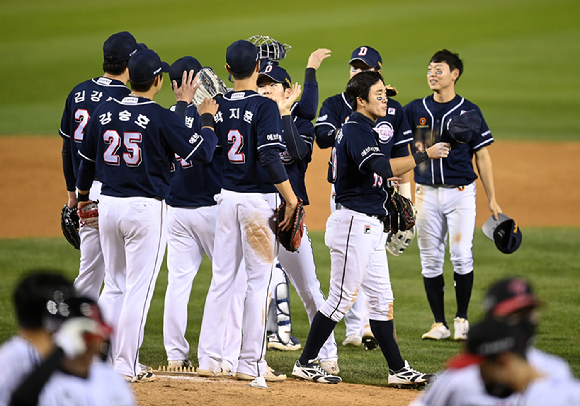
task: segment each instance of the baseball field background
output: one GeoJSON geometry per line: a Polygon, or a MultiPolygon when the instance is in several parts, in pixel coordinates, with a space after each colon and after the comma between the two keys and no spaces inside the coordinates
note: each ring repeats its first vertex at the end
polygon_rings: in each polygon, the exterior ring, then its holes
{"type": "MultiPolygon", "coordinates": [[[[0,343],[16,332],[11,296],[16,280],[29,269],[41,267],[59,270],[73,279],[78,271],[78,254],[60,235],[59,214],[66,197],[60,162],[61,139],[58,130],[66,96],[77,83],[102,74],[102,43],[112,33],[127,30],[170,63],[182,56],[191,55],[226,79],[225,50],[231,42],[258,34],[268,35],[293,47],[282,64],[295,81],[302,82],[308,54],[322,46],[333,51],[317,73],[321,101],[343,90],[348,78],[348,62],[352,50],[361,45],[373,46],[382,54],[384,79],[399,90],[398,101],[402,104],[429,94],[425,73],[431,54],[444,47],[459,53],[466,67],[456,91],[480,106],[497,142],[490,147],[499,202],[505,212],[517,220],[523,231],[523,246],[513,255],[502,255],[478,228],[474,239],[475,284],[469,315],[472,322],[481,317],[481,301],[488,284],[501,276],[518,274],[529,277],[545,302],[536,346],[568,359],[576,375],[580,376],[580,276],[580,194],[578,184],[580,145],[580,2],[575,0],[447,1],[296,1],[289,3],[246,1],[77,1],[3,0],[0,4],[0,224],[0,343]]],[[[271,396],[296,403],[351,404],[354,399],[370,404],[406,404],[416,391],[400,395],[385,388],[387,370],[381,352],[341,347],[345,326],[341,322],[336,330],[343,381],[376,386],[355,386],[335,391],[302,382],[273,383],[264,398],[249,398],[253,392],[233,382],[225,389],[164,381],[135,388],[141,404],[184,404],[184,390],[201,405],[229,401],[269,404],[271,396]],[[296,394],[307,391],[309,396],[296,398],[296,394]]],[[[389,258],[395,298],[395,318],[402,355],[419,371],[439,371],[461,347],[456,342],[426,342],[419,339],[432,322],[422,283],[416,242],[399,258],[389,258]]],[[[327,153],[316,148],[307,179],[312,202],[307,214],[322,290],[328,292],[329,255],[322,236],[328,209],[329,188],[325,181],[327,153]]],[[[160,273],[141,351],[141,360],[155,367],[166,364],[162,338],[162,320],[167,271],[165,264],[160,273]]],[[[190,303],[188,332],[194,364],[205,294],[211,277],[211,266],[206,258],[195,282],[190,303]]],[[[308,332],[305,310],[292,290],[292,307],[295,335],[304,342],[308,332]]],[[[289,373],[298,354],[267,352],[267,361],[275,368],[289,373]]],[[[451,266],[447,263],[445,274],[447,282],[446,311],[449,322],[453,317],[455,304],[451,266]]],[[[488,217],[483,189],[478,183],[478,226],[488,217]]],[[[175,101],[167,82],[156,101],[167,108],[175,101]]]]}

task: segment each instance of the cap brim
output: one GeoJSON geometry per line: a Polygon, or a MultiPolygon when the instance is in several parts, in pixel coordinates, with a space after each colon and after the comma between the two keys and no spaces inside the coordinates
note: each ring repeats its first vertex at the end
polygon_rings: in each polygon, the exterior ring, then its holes
{"type": "Polygon", "coordinates": [[[494,241],[493,233],[496,227],[505,221],[512,220],[510,217],[502,213],[498,213],[498,220],[494,219],[493,214],[488,218],[482,227],[482,231],[486,237],[493,241],[494,241]]]}
{"type": "Polygon", "coordinates": [[[447,364],[448,368],[455,369],[459,369],[464,368],[471,365],[479,365],[484,361],[484,356],[465,352],[456,356],[449,360],[447,364]]]}
{"type": "Polygon", "coordinates": [[[164,72],[168,73],[170,68],[170,65],[167,63],[162,61],[161,63],[162,71],[163,72],[164,72]]]}
{"type": "Polygon", "coordinates": [[[353,61],[360,61],[364,63],[371,68],[376,68],[376,66],[371,65],[368,60],[364,60],[366,59],[359,57],[355,57],[357,58],[353,58],[348,62],[349,66],[353,61]]]}
{"type": "Polygon", "coordinates": [[[258,78],[259,79],[265,76],[269,78],[273,81],[277,83],[284,83],[282,82],[281,82],[276,79],[269,74],[264,72],[260,72],[258,78]]]}
{"type": "Polygon", "coordinates": [[[499,303],[493,308],[492,313],[495,317],[504,317],[526,307],[536,307],[541,303],[532,295],[527,294],[525,295],[518,295],[505,300],[499,303]]]}

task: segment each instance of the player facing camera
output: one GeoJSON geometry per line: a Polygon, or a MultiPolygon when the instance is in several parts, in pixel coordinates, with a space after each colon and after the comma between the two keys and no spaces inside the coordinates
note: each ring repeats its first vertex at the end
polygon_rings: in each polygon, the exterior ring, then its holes
{"type": "Polygon", "coordinates": [[[286,70],[275,64],[267,63],[261,70],[257,81],[258,87],[258,93],[271,99],[277,102],[279,102],[290,97],[292,83],[289,75],[286,70]]]}
{"type": "Polygon", "coordinates": [[[360,112],[374,121],[379,117],[385,117],[387,110],[387,103],[386,88],[382,77],[380,73],[373,71],[365,71],[352,77],[347,84],[346,89],[346,95],[353,110],[360,112]]]}

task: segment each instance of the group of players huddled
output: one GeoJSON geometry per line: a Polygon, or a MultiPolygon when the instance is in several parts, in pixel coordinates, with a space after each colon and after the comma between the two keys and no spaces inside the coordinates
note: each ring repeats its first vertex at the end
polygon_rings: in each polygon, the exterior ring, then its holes
{"type": "MultiPolygon", "coordinates": [[[[222,97],[193,104],[202,63],[188,55],[169,65],[126,31],[111,35],[104,44],[104,75],[79,84],[69,94],[61,124],[63,167],[71,210],[98,200],[98,224],[80,227],[80,272],[72,287],[57,279],[60,300],[51,293],[40,298],[58,304],[51,317],[62,313],[62,304],[79,309],[94,307],[88,322],[74,324],[67,313],[59,318],[60,329],[47,330],[47,339],[63,349],[57,359],[93,356],[99,352],[83,344],[88,332],[109,344],[102,358],[128,382],[148,382],[156,379],[152,369],[138,362],[145,324],[160,267],[167,251],[168,281],[164,307],[163,334],[169,370],[194,370],[186,334],[191,288],[204,254],[212,261],[212,279],[205,303],[197,353],[197,374],[204,377],[231,376],[262,388],[287,376],[267,366],[265,349],[298,350],[303,345],[292,333],[288,280],[295,288],[307,312],[311,328],[300,357],[293,366],[292,376],[321,383],[340,383],[337,348],[333,330],[344,317],[348,331],[342,344],[381,350],[388,365],[387,384],[399,387],[418,387],[433,381],[436,375],[415,371],[400,353],[393,320],[393,296],[386,254],[400,255],[417,233],[426,294],[435,322],[422,339],[442,340],[450,337],[443,306],[443,263],[448,238],[458,307],[454,320],[454,340],[469,342],[464,353],[416,402],[422,405],[485,405],[510,404],[527,397],[525,390],[542,376],[576,385],[566,363],[530,346],[535,332],[537,301],[527,281],[517,278],[500,281],[488,291],[486,319],[470,329],[467,314],[473,283],[472,243],[475,226],[475,174],[472,163],[474,156],[494,218],[502,211],[496,201],[491,162],[487,148],[494,140],[478,107],[455,93],[455,84],[464,70],[460,56],[445,49],[434,54],[429,62],[427,80],[433,94],[403,106],[394,99],[398,90],[384,83],[381,54],[369,46],[355,48],[348,63],[351,75],[344,92],[325,99],[317,117],[319,100],[316,72],[332,51],[322,48],[313,52],[308,59],[303,86],[293,82],[281,63],[291,46],[261,35],[232,43],[226,50],[226,67],[233,85],[222,97]],[[323,174],[332,185],[331,214],[327,221],[325,239],[331,255],[330,289],[325,298],[321,290],[306,225],[300,249],[292,253],[276,243],[274,227],[288,228],[299,199],[308,204],[305,176],[315,145],[330,149],[328,174],[323,174]],[[411,170],[415,170],[417,222],[413,230],[389,231],[388,196],[396,191],[411,200],[411,170]],[[467,141],[454,140],[446,129],[450,119],[470,112],[480,118],[467,141]],[[177,103],[168,110],[152,101],[164,84],[163,72],[168,72],[177,103]],[[274,213],[283,198],[287,205],[284,218],[280,225],[273,224],[274,213]],[[525,386],[501,371],[528,373],[531,378],[525,386]],[[80,305],[72,297],[86,298],[80,305]]],[[[37,401],[42,387],[54,397],[65,396],[66,385],[48,380],[54,370],[41,361],[51,352],[42,350],[18,341],[14,348],[36,354],[25,365],[19,379],[34,370],[44,383],[10,381],[1,404],[7,403],[13,390],[22,403],[37,401]]],[[[86,378],[90,360],[76,376],[86,378]]],[[[44,330],[43,322],[21,331],[44,330]]],[[[0,360],[7,356],[6,343],[0,351],[0,360]]],[[[88,393],[103,385],[100,381],[88,393]]]]}

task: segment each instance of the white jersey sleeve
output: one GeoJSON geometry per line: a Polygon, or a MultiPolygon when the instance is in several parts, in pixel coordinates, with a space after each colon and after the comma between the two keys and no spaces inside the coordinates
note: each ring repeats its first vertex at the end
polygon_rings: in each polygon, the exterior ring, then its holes
{"type": "Polygon", "coordinates": [[[5,342],[0,348],[0,365],[5,366],[9,366],[9,372],[5,371],[0,374],[0,406],[7,406],[10,400],[12,394],[22,381],[41,361],[40,355],[34,346],[26,340],[18,336],[14,336],[5,342]]]}

